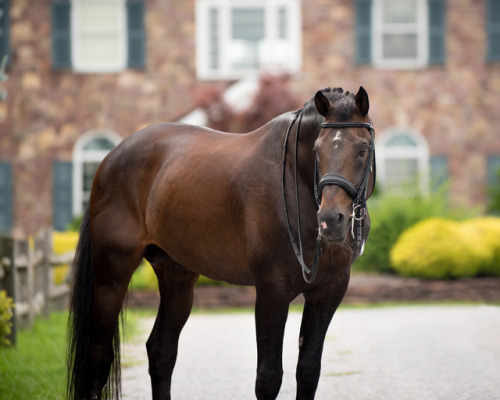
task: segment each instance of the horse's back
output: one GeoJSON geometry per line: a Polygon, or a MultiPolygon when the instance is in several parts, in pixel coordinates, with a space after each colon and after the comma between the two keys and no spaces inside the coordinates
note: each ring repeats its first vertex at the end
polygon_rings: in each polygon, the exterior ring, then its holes
{"type": "Polygon", "coordinates": [[[111,234],[114,241],[118,238],[133,248],[155,244],[172,257],[191,269],[214,278],[239,283],[252,283],[252,277],[247,269],[245,195],[249,177],[256,171],[248,164],[254,162],[252,138],[247,135],[222,133],[204,128],[180,124],[162,124],[151,126],[127,138],[108,155],[99,169],[92,192],[92,204],[101,216],[96,224],[111,234]],[[128,236],[116,234],[116,230],[123,231],[124,225],[128,236]]]}

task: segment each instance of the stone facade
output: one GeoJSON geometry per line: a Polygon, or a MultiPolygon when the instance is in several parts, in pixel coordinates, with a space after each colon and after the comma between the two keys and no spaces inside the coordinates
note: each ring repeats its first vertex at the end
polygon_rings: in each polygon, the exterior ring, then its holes
{"type": "MultiPolygon", "coordinates": [[[[116,74],[77,74],[70,70],[53,70],[51,62],[51,0],[11,0],[10,21],[11,66],[8,71],[9,79],[3,86],[8,90],[7,102],[0,102],[0,160],[12,164],[14,188],[14,230],[19,236],[31,233],[52,223],[52,167],[54,160],[71,160],[74,145],[78,138],[87,131],[98,128],[109,129],[124,137],[143,127],[157,122],[177,120],[195,107],[193,94],[207,83],[196,79],[195,17],[195,0],[147,0],[145,11],[146,41],[146,67],[142,70],[127,70],[116,74]]],[[[293,78],[292,91],[306,101],[318,89],[328,86],[341,86],[354,92],[361,85],[367,89],[370,96],[372,119],[379,133],[394,125],[407,125],[421,132],[428,142],[431,155],[447,155],[453,195],[469,205],[485,201],[486,171],[486,156],[500,154],[499,128],[500,124],[500,63],[490,64],[486,62],[485,0],[447,0],[446,39],[446,63],[442,66],[433,66],[422,70],[396,71],[379,70],[371,66],[357,66],[355,60],[355,12],[352,0],[302,0],[303,67],[293,78]]],[[[227,86],[229,82],[220,82],[221,87],[227,86]]]]}

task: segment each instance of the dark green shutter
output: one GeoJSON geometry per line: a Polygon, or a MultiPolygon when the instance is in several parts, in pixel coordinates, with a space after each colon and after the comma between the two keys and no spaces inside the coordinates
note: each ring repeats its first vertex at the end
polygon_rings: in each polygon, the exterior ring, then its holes
{"type": "Polygon", "coordinates": [[[0,66],[3,59],[4,55],[8,55],[7,61],[7,65],[11,64],[10,63],[10,46],[9,33],[10,29],[9,24],[9,0],[0,0],[0,66]]]}
{"type": "Polygon", "coordinates": [[[428,0],[429,35],[429,56],[428,58],[429,64],[435,64],[440,65],[445,63],[446,57],[446,0],[428,0]]]}
{"type": "Polygon", "coordinates": [[[436,190],[440,188],[447,181],[449,177],[448,162],[446,156],[434,156],[430,158],[431,175],[431,186],[432,190],[436,190]]]}
{"type": "Polygon", "coordinates": [[[487,60],[491,62],[495,62],[500,61],[500,0],[487,0],[486,14],[487,44],[487,60]]]}
{"type": "Polygon", "coordinates": [[[71,10],[71,3],[68,1],[52,1],[52,57],[53,67],[59,69],[71,67],[71,18],[70,14],[71,10]]]}
{"type": "Polygon", "coordinates": [[[371,40],[372,0],[356,0],[355,4],[356,20],[356,60],[357,64],[370,64],[372,60],[371,47],[371,40]]]}
{"type": "Polygon", "coordinates": [[[12,174],[11,165],[8,163],[0,162],[0,233],[9,233],[12,227],[13,216],[12,201],[12,174]]]}
{"type": "Polygon", "coordinates": [[[144,16],[144,1],[127,1],[127,13],[128,49],[127,66],[130,68],[143,68],[145,65],[145,39],[144,16]]]}
{"type": "Polygon", "coordinates": [[[72,211],[72,172],[73,166],[71,162],[63,161],[55,161],[53,165],[53,225],[55,230],[64,231],[73,218],[72,211]]]}
{"type": "Polygon", "coordinates": [[[498,155],[494,155],[492,156],[488,156],[487,161],[487,185],[490,186],[498,185],[500,176],[500,156],[498,155]]]}

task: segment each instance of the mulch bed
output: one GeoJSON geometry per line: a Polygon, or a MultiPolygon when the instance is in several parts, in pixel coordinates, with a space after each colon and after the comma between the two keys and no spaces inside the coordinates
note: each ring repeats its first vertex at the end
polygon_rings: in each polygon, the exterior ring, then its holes
{"type": "MultiPolygon", "coordinates": [[[[370,304],[388,302],[439,302],[443,301],[500,303],[500,278],[479,278],[442,281],[432,281],[413,278],[403,278],[391,276],[385,276],[354,274],[351,279],[343,304],[370,304]]],[[[253,307],[255,300],[255,288],[238,286],[203,286],[195,288],[194,307],[205,309],[232,307],[253,307]]],[[[128,306],[138,308],[157,308],[159,301],[159,296],[157,292],[147,291],[133,291],[128,294],[128,306]]],[[[303,297],[299,296],[294,302],[299,304],[303,302],[303,297]]]]}

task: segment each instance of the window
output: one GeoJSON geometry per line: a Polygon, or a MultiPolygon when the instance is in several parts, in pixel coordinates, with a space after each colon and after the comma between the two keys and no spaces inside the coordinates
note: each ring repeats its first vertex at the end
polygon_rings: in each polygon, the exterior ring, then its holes
{"type": "Polygon", "coordinates": [[[381,135],[377,142],[377,166],[381,184],[384,189],[392,189],[408,191],[426,191],[428,186],[429,162],[429,152],[427,143],[423,137],[417,132],[406,128],[392,128],[381,135]]]}
{"type": "Polygon", "coordinates": [[[238,79],[249,73],[265,69],[275,69],[288,72],[297,71],[301,65],[301,37],[300,0],[251,0],[196,0],[197,52],[197,71],[199,79],[238,79]]]}
{"type": "Polygon", "coordinates": [[[401,68],[411,68],[422,67],[427,64],[427,39],[428,35],[427,6],[426,0],[375,0],[373,11],[373,45],[374,65],[378,67],[401,68]]]}
{"type": "Polygon", "coordinates": [[[445,59],[445,0],[356,0],[356,40],[357,64],[372,64],[378,68],[393,69],[408,69],[423,68],[430,64],[443,64],[445,59]]]}
{"type": "Polygon", "coordinates": [[[123,70],[126,64],[126,48],[125,11],[124,0],[72,0],[71,26],[72,44],[72,58],[74,70],[84,72],[113,72],[123,70]]]}
{"type": "Polygon", "coordinates": [[[54,68],[72,68],[76,71],[86,73],[105,72],[118,72],[127,67],[132,68],[144,68],[145,59],[144,0],[72,0],[70,1],[53,1],[52,6],[52,44],[53,64],[54,68]]]}
{"type": "Polygon", "coordinates": [[[84,210],[88,202],[93,181],[97,168],[104,157],[121,141],[121,137],[112,131],[95,130],[86,133],[75,144],[73,156],[73,215],[79,215],[84,210]]]}

